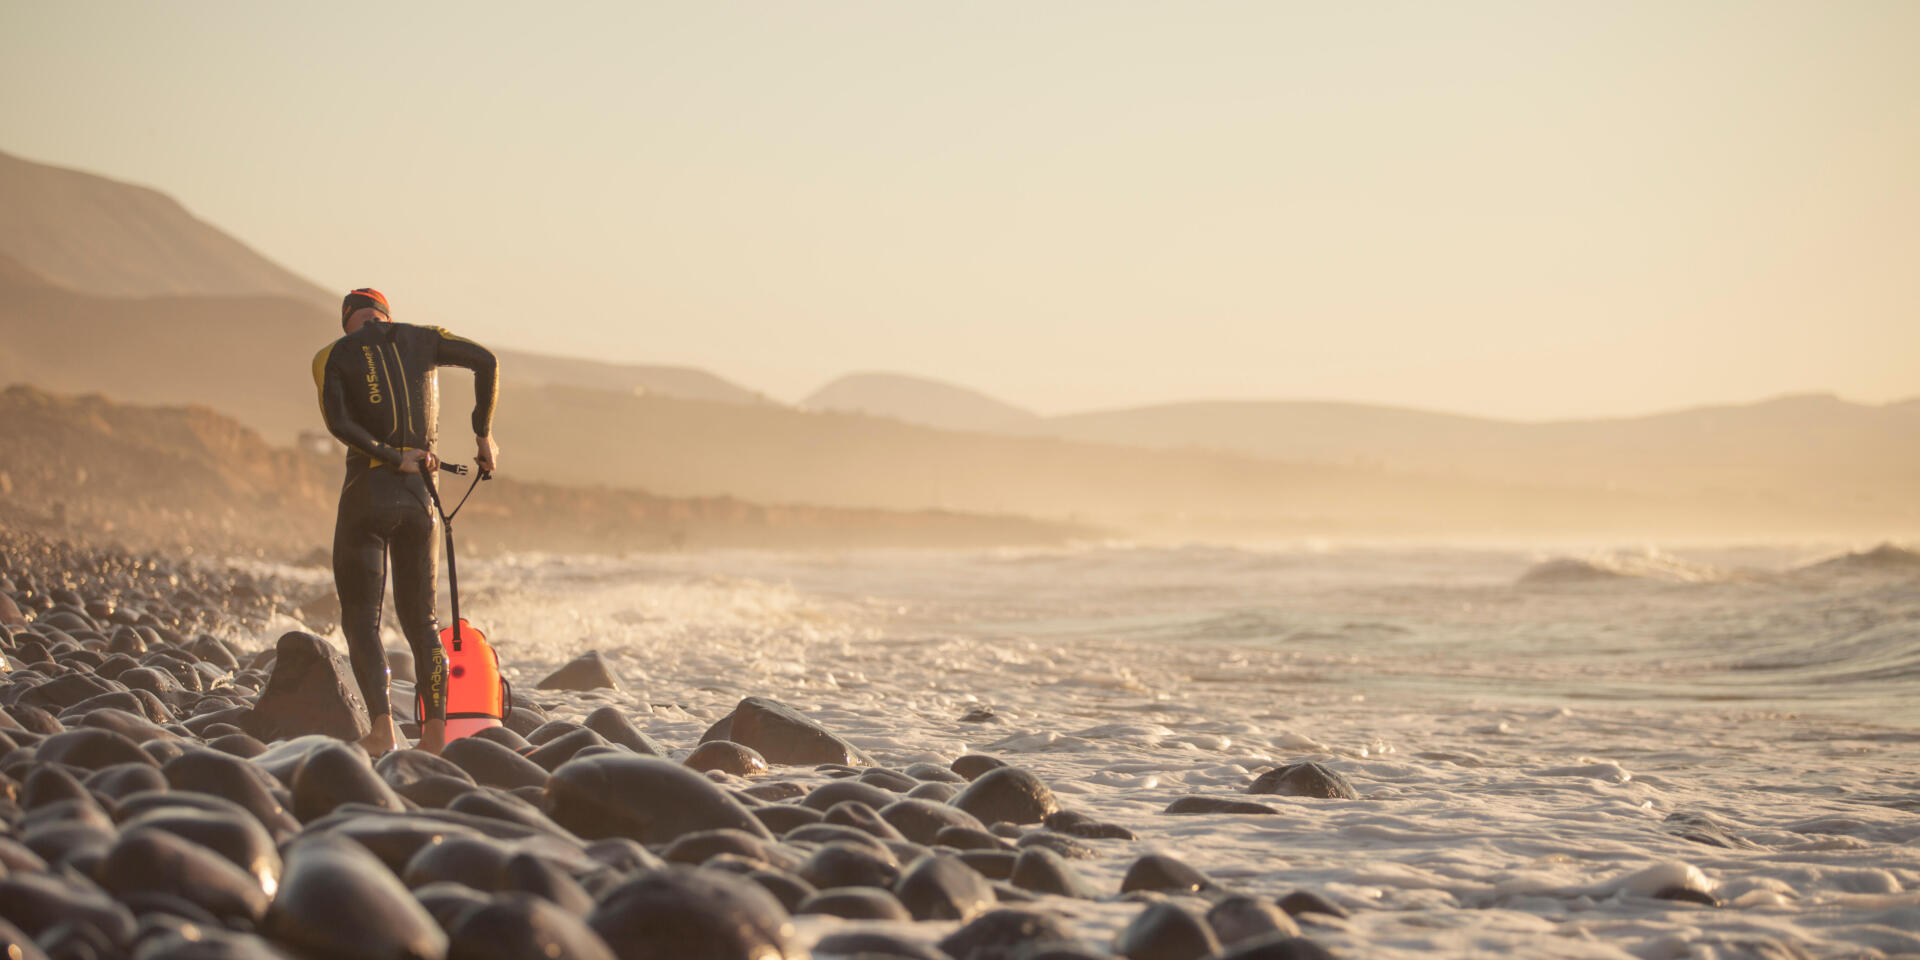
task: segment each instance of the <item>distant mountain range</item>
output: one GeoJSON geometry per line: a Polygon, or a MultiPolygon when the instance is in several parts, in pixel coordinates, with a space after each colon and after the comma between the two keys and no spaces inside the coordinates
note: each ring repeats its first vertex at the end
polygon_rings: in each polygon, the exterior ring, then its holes
{"type": "Polygon", "coordinates": [[[805,410],[862,414],[950,430],[985,432],[1026,432],[1040,423],[1040,417],[1031,411],[1008,404],[971,389],[931,379],[900,374],[871,372],[846,375],[812,393],[799,404],[805,410]]]}
{"type": "Polygon", "coordinates": [[[852,412],[946,429],[1319,464],[1357,466],[1503,482],[1714,496],[1726,491],[1741,496],[1793,492],[1797,497],[1876,501],[1895,509],[1913,500],[1920,480],[1920,398],[1882,405],[1857,404],[1829,395],[1787,396],[1751,404],[1706,407],[1628,418],[1527,423],[1353,403],[1302,401],[1223,401],[1182,403],[1044,417],[967,388],[922,377],[871,373],[841,378],[808,398],[802,408],[852,412]]]}
{"type": "MultiPolygon", "coordinates": [[[[1811,396],[1626,419],[1532,424],[1342,403],[1213,401],[1046,418],[964,387],[893,373],[844,376],[791,408],[699,369],[615,364],[504,351],[499,433],[508,470],[528,480],[642,489],[673,496],[733,495],[765,502],[1014,513],[1163,536],[1251,537],[1308,534],[1492,536],[1875,535],[1920,529],[1920,452],[1914,443],[1920,400],[1876,407],[1811,396]]],[[[281,268],[151,190],[0,155],[0,380],[144,403],[205,404],[282,443],[319,428],[308,363],[336,331],[335,296],[281,268]]],[[[448,456],[466,456],[462,419],[472,400],[468,378],[457,370],[441,377],[448,456]]]]}
{"type": "MultiPolygon", "coordinates": [[[[27,342],[0,349],[0,381],[19,380],[59,390],[90,390],[110,381],[115,397],[152,402],[200,402],[231,412],[270,438],[287,439],[312,424],[305,407],[298,418],[286,416],[285,403],[263,397],[264,409],[224,396],[229,389],[259,398],[256,383],[220,383],[247,373],[233,370],[198,379],[184,396],[155,374],[155,366],[184,363],[214,374],[204,337],[234,337],[222,350],[245,358],[256,369],[267,359],[312,354],[337,334],[339,296],[289,271],[187,212],[175,201],[153,190],[0,153],[0,284],[11,293],[25,292],[32,304],[0,303],[0,332],[51,322],[69,329],[26,334],[27,342]],[[103,363],[118,375],[109,378],[73,369],[103,363]],[[86,345],[83,351],[35,351],[70,343],[86,345]],[[115,344],[114,356],[104,356],[103,344],[115,344]]],[[[693,367],[618,364],[501,350],[505,375],[523,384],[562,383],[626,393],[641,392],[733,403],[766,403],[760,394],[693,367]]]]}

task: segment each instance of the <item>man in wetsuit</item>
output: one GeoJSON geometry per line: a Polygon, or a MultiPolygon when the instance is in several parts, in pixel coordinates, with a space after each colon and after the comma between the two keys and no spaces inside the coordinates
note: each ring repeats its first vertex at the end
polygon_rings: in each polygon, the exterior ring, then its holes
{"type": "Polygon", "coordinates": [[[391,555],[396,613],[415,658],[418,690],[424,702],[419,749],[437,754],[445,743],[447,665],[437,634],[434,606],[436,576],[435,519],[421,474],[437,469],[437,366],[464,366],[474,373],[476,403],[471,419],[477,445],[476,467],[491,472],[498,453],[490,429],[497,395],[497,361],[491,351],[439,328],[393,323],[385,296],[369,287],[350,292],[342,302],[343,336],[317,354],[312,369],[328,431],[348,447],[346,475],[340,496],[333,549],[333,567],[352,668],[369,709],[373,732],[362,743],[376,757],[402,743],[389,706],[387,666],[379,630],[388,559],[391,555]]]}

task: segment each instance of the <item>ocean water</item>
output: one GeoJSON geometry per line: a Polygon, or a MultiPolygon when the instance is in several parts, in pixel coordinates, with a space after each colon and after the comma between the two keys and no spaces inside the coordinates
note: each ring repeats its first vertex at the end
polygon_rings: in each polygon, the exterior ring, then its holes
{"type": "MultiPolygon", "coordinates": [[[[1144,851],[1170,852],[1230,886],[1263,896],[1315,889],[1354,912],[1305,931],[1341,956],[1826,957],[1920,954],[1920,556],[1896,549],[1851,554],[1832,547],[1557,552],[1302,544],[1260,549],[1103,544],[1053,550],[799,554],[733,552],[612,558],[519,555],[464,564],[463,609],[495,639],[520,690],[583,649],[603,650],[622,674],[624,690],[539,698],[564,716],[615,703],[663,742],[686,749],[743,695],[769,695],[791,702],[891,765],[985,751],[1037,771],[1066,805],[1133,828],[1138,842],[1103,841],[1078,867],[1097,887],[1116,892],[1125,867],[1144,851]],[[1363,800],[1243,796],[1251,778],[1286,761],[1315,757],[1349,777],[1363,800]],[[1166,804],[1188,794],[1259,799],[1280,815],[1164,815],[1166,804]],[[1651,897],[1674,884],[1712,893],[1720,908],[1651,897]],[[1716,829],[1717,845],[1686,838],[1675,816],[1716,829]]],[[[1107,941],[1142,907],[1134,902],[1051,901],[1093,941],[1107,941]]],[[[802,940],[858,924],[801,917],[802,940]]],[[[947,928],[922,923],[895,931],[930,940],[947,928]]],[[[787,769],[779,777],[814,782],[812,770],[787,769]]]]}

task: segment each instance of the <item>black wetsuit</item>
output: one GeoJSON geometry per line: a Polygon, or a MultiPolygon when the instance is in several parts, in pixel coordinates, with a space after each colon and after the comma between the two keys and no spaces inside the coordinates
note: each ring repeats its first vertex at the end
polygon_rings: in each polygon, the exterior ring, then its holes
{"type": "Polygon", "coordinates": [[[435,368],[446,364],[474,371],[476,402],[471,421],[476,436],[489,436],[497,392],[497,360],[487,349],[434,327],[372,321],[320,351],[313,361],[313,373],[328,431],[348,447],[346,475],[340,497],[333,550],[333,565],[351,663],[372,717],[388,713],[388,671],[379,630],[389,551],[392,559],[396,614],[415,657],[418,690],[426,706],[421,720],[445,718],[447,670],[434,612],[437,555],[433,538],[435,522],[422,478],[398,472],[404,450],[433,450],[437,431],[438,394],[435,368]]]}

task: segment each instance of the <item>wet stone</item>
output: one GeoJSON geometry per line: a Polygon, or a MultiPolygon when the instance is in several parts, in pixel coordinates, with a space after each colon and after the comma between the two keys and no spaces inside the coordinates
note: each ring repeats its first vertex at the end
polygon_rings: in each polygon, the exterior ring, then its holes
{"type": "Polygon", "coordinates": [[[467,739],[479,739],[492,742],[517,752],[533,746],[524,736],[505,726],[483,728],[467,739]]]}
{"type": "Polygon", "coordinates": [[[504,893],[515,892],[533,895],[552,904],[571,916],[583,916],[593,908],[594,898],[572,877],[553,863],[527,853],[520,853],[512,856],[500,867],[496,879],[496,892],[504,893]]]}
{"type": "Polygon", "coordinates": [[[611,706],[603,706],[595,710],[585,718],[584,725],[599,734],[609,742],[622,746],[638,754],[663,757],[667,756],[667,750],[656,740],[637,728],[617,709],[611,706]]]}
{"type": "Polygon", "coordinates": [[[829,808],[823,816],[823,822],[852,827],[872,835],[884,841],[908,839],[880,815],[873,807],[858,801],[844,801],[829,808]]]}
{"type": "Polygon", "coordinates": [[[1664,821],[1666,831],[1684,839],[1710,846],[1732,849],[1759,849],[1760,845],[1732,832],[1732,825],[1709,814],[1699,811],[1675,811],[1667,816],[1664,821]]]}
{"type": "Polygon", "coordinates": [[[97,932],[108,945],[122,945],[130,941],[135,931],[134,915],[96,888],[83,888],[63,882],[54,874],[16,873],[0,878],[0,903],[6,906],[5,918],[30,937],[40,938],[63,926],[97,932]]]}
{"type": "Polygon", "coordinates": [[[1221,947],[1211,928],[1201,919],[1177,903],[1161,902],[1147,905],[1116,937],[1116,951],[1130,960],[1199,960],[1217,952],[1221,947]]]}
{"type": "Polygon", "coordinates": [[[1027,910],[999,909],[976,918],[939,942],[938,947],[955,960],[1021,960],[1039,948],[1049,946],[1078,947],[1078,936],[1065,921],[1047,914],[1027,910]]]}
{"type": "MultiPolygon", "coordinates": [[[[197,797],[198,806],[163,802],[171,798],[162,797],[158,802],[123,821],[122,828],[126,833],[141,829],[163,830],[199,845],[221,856],[244,872],[263,890],[276,889],[283,869],[282,858],[270,834],[249,814],[236,804],[210,797],[197,797]]],[[[131,807],[121,810],[125,816],[131,807]]]]}
{"type": "Polygon", "coordinates": [[[584,851],[590,859],[623,874],[630,874],[641,871],[659,869],[665,866],[664,861],[636,842],[623,837],[601,839],[587,844],[584,851]]]}
{"type": "Polygon", "coordinates": [[[753,748],[772,764],[816,764],[829,763],[853,766],[871,766],[872,758],[789,705],[769,698],[747,697],[740,701],[725,722],[725,731],[711,730],[701,740],[726,739],[753,748]]]}
{"type": "Polygon", "coordinates": [[[1016,870],[1019,858],[1014,852],[1003,850],[971,850],[958,852],[957,856],[963,863],[990,880],[1010,880],[1016,870]]]}
{"type": "Polygon", "coordinates": [[[1216,956],[1215,960],[1333,960],[1333,955],[1313,941],[1303,937],[1289,936],[1282,934],[1250,941],[1230,947],[1216,956]]]}
{"type": "Polygon", "coordinates": [[[139,744],[125,736],[109,730],[90,728],[82,728],[55,734],[40,743],[35,754],[36,763],[57,763],[89,770],[95,770],[116,764],[133,763],[157,766],[153,758],[142,750],[139,744]]]}
{"type": "Polygon", "coordinates": [[[1138,890],[1178,893],[1195,893],[1213,886],[1212,881],[1199,871],[1176,859],[1162,854],[1148,854],[1136,860],[1128,869],[1122,881],[1120,892],[1125,893],[1138,890]]]}
{"type": "Polygon", "coordinates": [[[1230,946],[1273,935],[1299,936],[1299,930],[1292,918],[1277,905],[1250,896],[1234,895],[1216,902],[1207,913],[1206,919],[1221,944],[1230,946]]]}
{"type": "Polygon", "coordinates": [[[152,892],[179,895],[223,921],[243,920],[250,924],[258,922],[270,902],[258,879],[215,852],[169,832],[151,827],[130,829],[119,838],[95,872],[105,887],[123,900],[133,893],[152,892]]]}
{"type": "Polygon", "coordinates": [[[750,812],[758,819],[775,835],[784,835],[791,831],[808,825],[820,823],[824,818],[821,812],[808,807],[785,804],[771,804],[766,806],[753,808],[750,812]]]}
{"type": "Polygon", "coordinates": [[[950,805],[917,798],[902,798],[880,808],[879,816],[896,829],[906,838],[921,843],[929,844],[937,842],[936,838],[940,830],[946,827],[956,827],[984,831],[985,827],[976,817],[950,805]]]}
{"type": "Polygon", "coordinates": [[[994,889],[987,879],[957,858],[949,855],[928,854],[908,864],[893,887],[895,895],[915,920],[968,920],[992,907],[996,901],[994,889]]]}
{"type": "Polygon", "coordinates": [[[745,877],[759,885],[773,896],[790,912],[796,911],[800,904],[817,892],[817,888],[798,877],[784,871],[772,869],[762,869],[745,873],[745,877]]]}
{"type": "Polygon", "coordinates": [[[947,768],[931,762],[916,762],[905,768],[904,774],[924,782],[965,783],[967,779],[947,768]]]}
{"type": "Polygon", "coordinates": [[[891,888],[900,875],[899,865],[891,853],[885,849],[844,842],[830,842],[815,850],[800,867],[796,874],[817,888],[864,886],[891,888]]]}
{"type": "Polygon", "coordinates": [[[580,727],[548,740],[527,755],[526,759],[545,770],[551,771],[579,755],[589,748],[606,745],[606,741],[598,734],[584,727],[580,727]]]}
{"type": "Polygon", "coordinates": [[[448,940],[434,920],[383,863],[356,842],[341,837],[319,836],[302,840],[289,850],[283,881],[266,918],[265,929],[269,936],[315,956],[397,960],[445,957],[448,940]]]}
{"type": "Polygon", "coordinates": [[[744,857],[763,865],[770,864],[767,842],[762,838],[737,829],[700,830],[686,834],[673,841],[661,854],[662,858],[671,863],[698,865],[718,855],[729,854],[744,857]]]}
{"type": "Polygon", "coordinates": [[[583,691],[598,689],[620,689],[620,685],[600,651],[587,651],[541,680],[537,685],[538,689],[549,690],[583,691]]]}
{"type": "Polygon", "coordinates": [[[909,922],[913,919],[907,910],[895,896],[886,890],[869,887],[823,888],[807,898],[794,910],[794,914],[820,914],[854,920],[909,922]]]}
{"type": "Polygon", "coordinates": [[[126,763],[101,768],[88,777],[85,782],[87,789],[103,796],[115,799],[143,791],[166,790],[168,786],[164,775],[157,766],[137,763],[126,763]]]}
{"type": "Polygon", "coordinates": [[[1039,777],[1023,768],[1003,766],[981,774],[952,802],[954,806],[989,824],[1004,822],[1015,824],[1039,823],[1059,808],[1052,792],[1039,777]]]}
{"type": "Polygon", "coordinates": [[[583,724],[562,720],[553,720],[544,723],[526,736],[527,741],[532,745],[543,746],[571,733],[587,729],[583,724]]]}
{"type": "Polygon", "coordinates": [[[510,749],[490,740],[477,737],[466,737],[451,741],[442,752],[441,757],[459,768],[477,783],[508,789],[524,786],[544,788],[549,778],[548,771],[510,749]]]}
{"type": "Polygon", "coordinates": [[[613,960],[615,953],[576,913],[536,896],[508,893],[459,912],[448,926],[450,937],[449,956],[463,960],[523,960],[528,957],[543,960],[613,960]]]}
{"type": "Polygon", "coordinates": [[[1006,762],[994,757],[977,754],[970,754],[959,757],[952,763],[950,768],[953,773],[971,781],[989,771],[1007,766],[1006,762]]]}
{"type": "Polygon", "coordinates": [[[1062,857],[1050,849],[1035,846],[1023,849],[1019,852],[1007,877],[1016,887],[1034,892],[1083,899],[1093,899],[1100,893],[1062,857]]]}
{"type": "Polygon", "coordinates": [[[1018,849],[1041,848],[1047,849],[1064,858],[1073,859],[1090,859],[1097,856],[1097,851],[1092,847],[1066,836],[1048,831],[1036,831],[1022,836],[1014,843],[1018,849]]]}
{"type": "Polygon", "coordinates": [[[1257,778],[1247,791],[1253,794],[1269,794],[1329,799],[1358,800],[1360,796],[1351,783],[1341,774],[1315,761],[1303,761],[1270,770],[1257,778]]]}
{"type": "Polygon", "coordinates": [[[877,767],[862,771],[857,778],[861,781],[891,792],[903,794],[920,785],[920,781],[899,771],[877,767]]]}
{"type": "Polygon", "coordinates": [[[756,751],[741,744],[725,740],[716,740],[701,744],[687,756],[683,762],[692,769],[703,771],[718,771],[738,776],[752,776],[766,773],[769,769],[767,761],[756,751]]]}
{"type": "Polygon", "coordinates": [[[1056,832],[1085,839],[1109,839],[1134,840],[1138,837],[1130,830],[1122,826],[1098,821],[1078,811],[1062,810],[1048,815],[1043,822],[1047,828],[1056,832]]]}
{"type": "Polygon", "coordinates": [[[211,738],[207,742],[207,746],[211,749],[245,759],[249,759],[260,755],[268,749],[266,744],[243,732],[237,732],[211,738]]]}
{"type": "Polygon", "coordinates": [[[876,809],[885,808],[897,799],[896,795],[874,786],[854,780],[839,780],[824,784],[810,791],[802,801],[803,805],[824,811],[841,802],[858,801],[876,809]]]}
{"type": "Polygon", "coordinates": [[[365,804],[397,812],[406,809],[401,800],[374,771],[363,750],[356,745],[335,743],[313,751],[300,766],[293,779],[293,814],[304,823],[315,820],[348,803],[365,804]]]}
{"type": "Polygon", "coordinates": [[[537,705],[524,701],[517,696],[503,722],[505,729],[523,737],[552,719],[537,705]]]}
{"type": "Polygon", "coordinates": [[[1015,847],[1002,838],[984,830],[958,826],[948,826],[940,829],[935,835],[933,843],[964,851],[973,850],[996,850],[1013,852],[1015,847]]]}
{"type": "Polygon", "coordinates": [[[83,782],[74,773],[59,765],[49,763],[37,764],[24,780],[19,798],[22,808],[29,811],[63,801],[75,801],[93,806],[94,801],[91,793],[83,782]]]}
{"type": "Polygon", "coordinates": [[[787,912],[769,892],[751,881],[724,873],[686,868],[673,868],[641,874],[609,891],[586,920],[621,960],[686,960],[697,956],[706,960],[777,960],[804,955],[792,944],[792,927],[787,912]]]}
{"type": "Polygon", "coordinates": [[[207,924],[198,924],[179,928],[141,938],[137,956],[142,960],[283,960],[287,956],[282,949],[257,935],[227,930],[207,924]]]}
{"type": "Polygon", "coordinates": [[[815,948],[816,957],[857,957],[863,960],[952,960],[945,952],[919,943],[872,931],[830,933],[818,941],[815,948]]]}
{"type": "Polygon", "coordinates": [[[915,799],[921,799],[940,804],[949,804],[960,792],[960,788],[953,783],[939,782],[925,782],[909,791],[906,796],[915,799]]]}
{"type": "Polygon", "coordinates": [[[1652,895],[1654,899],[1693,903],[1711,907],[1717,907],[1721,905],[1719,900],[1708,893],[1686,886],[1675,885],[1663,888],[1652,895]]]}
{"type": "Polygon", "coordinates": [[[268,683],[243,727],[263,741],[308,734],[319,734],[356,742],[371,731],[367,708],[345,655],[323,639],[299,630],[282,635],[275,645],[276,655],[268,683]]]}
{"type": "Polygon", "coordinates": [[[470,785],[476,782],[463,769],[442,757],[414,749],[398,749],[387,753],[374,762],[374,770],[390,787],[398,789],[424,781],[431,777],[450,777],[470,785]]]}
{"type": "Polygon", "coordinates": [[[1291,916],[1299,916],[1309,913],[1317,913],[1344,919],[1349,918],[1351,913],[1320,894],[1312,891],[1304,890],[1296,890],[1278,899],[1277,905],[1291,916]]]}
{"type": "Polygon", "coordinates": [[[1224,798],[1201,796],[1184,796],[1176,799],[1163,810],[1163,814],[1203,814],[1278,815],[1280,811],[1267,805],[1248,801],[1238,801],[1224,798]]]}
{"type": "Polygon", "coordinates": [[[765,826],[732,797],[697,772],[667,760],[627,755],[605,755],[575,760],[561,766],[548,781],[545,793],[546,809],[551,819],[587,840],[621,835],[642,843],[668,843],[687,833],[709,829],[734,828],[765,839],[772,836],[765,826]]]}
{"type": "Polygon", "coordinates": [[[749,795],[766,802],[776,803],[804,796],[807,792],[806,788],[791,781],[775,781],[756,784],[741,791],[749,795]]]}
{"type": "Polygon", "coordinates": [[[451,836],[439,842],[422,845],[407,861],[399,874],[406,887],[417,888],[440,882],[461,883],[480,891],[490,892],[495,889],[497,877],[512,853],[505,845],[485,838],[472,836],[451,836]]]}

